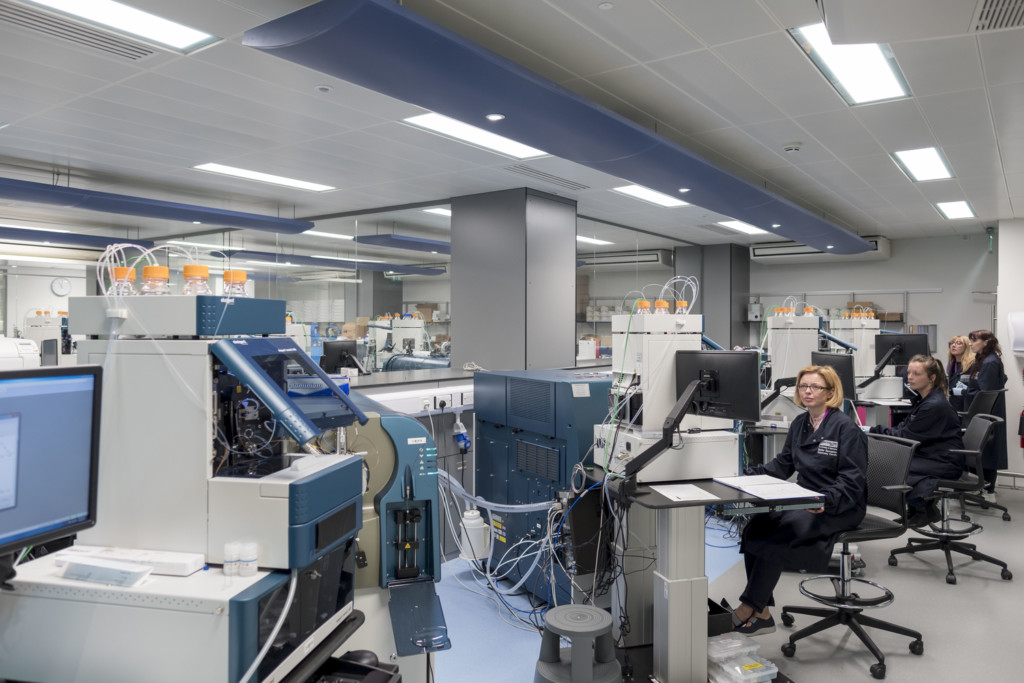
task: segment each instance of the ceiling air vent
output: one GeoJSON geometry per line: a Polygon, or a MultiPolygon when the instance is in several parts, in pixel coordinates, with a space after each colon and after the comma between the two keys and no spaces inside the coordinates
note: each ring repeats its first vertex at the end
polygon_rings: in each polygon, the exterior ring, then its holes
{"type": "Polygon", "coordinates": [[[589,186],[551,174],[550,174],[522,164],[505,167],[505,170],[522,175],[554,185],[574,191],[579,191],[589,189],[589,186]]]}
{"type": "Polygon", "coordinates": [[[0,21],[32,30],[53,37],[124,59],[132,61],[138,61],[153,55],[156,51],[149,46],[91,26],[73,21],[67,18],[6,0],[0,0],[0,21]]]}
{"type": "Polygon", "coordinates": [[[975,10],[975,15],[972,19],[971,26],[972,32],[980,32],[1004,29],[1024,27],[1024,0],[980,0],[975,10]]]}
{"type": "Polygon", "coordinates": [[[871,236],[862,238],[872,245],[873,249],[857,254],[843,255],[820,251],[812,247],[795,242],[775,242],[754,244],[750,245],[750,259],[755,262],[773,264],[791,264],[821,262],[835,263],[853,261],[865,261],[886,260],[890,258],[891,250],[890,240],[881,236],[871,236]]]}
{"type": "Polygon", "coordinates": [[[669,266],[673,265],[672,253],[668,250],[647,250],[643,251],[611,252],[592,254],[577,254],[577,267],[591,267],[595,266],[606,267],[669,266]]]}

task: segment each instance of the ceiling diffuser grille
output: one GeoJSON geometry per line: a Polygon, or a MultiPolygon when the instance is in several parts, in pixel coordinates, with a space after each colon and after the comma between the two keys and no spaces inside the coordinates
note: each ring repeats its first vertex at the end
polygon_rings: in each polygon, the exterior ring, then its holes
{"type": "Polygon", "coordinates": [[[0,21],[25,28],[131,61],[138,61],[155,54],[155,50],[142,43],[133,41],[88,25],[76,22],[58,15],[39,10],[6,0],[0,0],[0,21]]]}
{"type": "Polygon", "coordinates": [[[579,191],[589,189],[589,186],[541,171],[537,169],[524,165],[505,166],[505,170],[522,175],[526,176],[551,184],[575,191],[579,191]]]}
{"type": "Polygon", "coordinates": [[[973,33],[977,32],[1024,27],[1024,0],[981,0],[976,9],[976,14],[971,23],[973,33]]]}

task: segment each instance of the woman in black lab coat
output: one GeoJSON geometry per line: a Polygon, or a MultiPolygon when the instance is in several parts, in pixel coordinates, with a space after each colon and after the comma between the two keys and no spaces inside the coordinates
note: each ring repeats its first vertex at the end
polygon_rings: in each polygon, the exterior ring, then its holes
{"type": "Polygon", "coordinates": [[[909,526],[916,527],[940,520],[942,515],[932,499],[939,479],[958,479],[963,472],[963,461],[961,456],[949,453],[954,449],[963,449],[959,417],[947,398],[946,376],[940,361],[930,356],[917,355],[910,359],[907,369],[907,384],[914,393],[911,412],[898,426],[891,428],[880,426],[872,427],[871,432],[891,435],[920,442],[911,463],[907,483],[912,489],[907,496],[909,526]]]}
{"type": "Polygon", "coordinates": [[[795,402],[808,410],[793,420],[782,451],[771,461],[748,470],[747,474],[767,474],[786,480],[796,471],[798,484],[823,494],[823,506],[819,509],[786,511],[755,516],[744,530],[741,544],[748,581],[733,616],[736,631],[748,634],[774,632],[774,620],[767,609],[774,604],[773,592],[784,568],[799,568],[811,571],[825,571],[832,552],[834,534],[857,527],[866,513],[867,437],[859,427],[841,411],[843,400],[841,383],[834,369],[826,366],[808,366],[798,372],[795,402]]]}
{"type": "MultiPolygon", "coordinates": [[[[963,392],[965,406],[969,407],[975,395],[980,391],[999,390],[1005,387],[1007,379],[1001,357],[1001,349],[997,339],[990,330],[975,330],[968,335],[971,350],[975,355],[975,359],[970,368],[966,388],[963,392]]],[[[995,433],[983,451],[983,472],[986,483],[986,497],[994,500],[997,475],[999,469],[1006,469],[1008,465],[1007,442],[1005,424],[996,425],[995,433]]],[[[1006,402],[1005,393],[999,393],[990,414],[1006,420],[1006,402]]]]}

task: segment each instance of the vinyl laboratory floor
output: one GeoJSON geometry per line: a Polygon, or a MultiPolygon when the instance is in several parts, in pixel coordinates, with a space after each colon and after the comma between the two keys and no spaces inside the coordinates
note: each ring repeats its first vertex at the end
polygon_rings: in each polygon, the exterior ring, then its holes
{"type": "MultiPolygon", "coordinates": [[[[1019,622],[1024,599],[1024,490],[999,486],[997,502],[1008,507],[1013,521],[1003,521],[997,511],[969,508],[969,513],[985,530],[971,539],[980,551],[1002,559],[1017,576],[1010,581],[1002,580],[997,566],[954,555],[957,584],[946,584],[946,561],[939,551],[899,556],[898,567],[888,566],[889,550],[904,545],[913,532],[900,538],[861,544],[860,551],[867,565],[862,576],[892,589],[896,601],[887,608],[872,611],[872,616],[916,629],[923,634],[924,652],[920,657],[910,653],[907,638],[868,629],[886,657],[887,680],[902,683],[1019,680],[1021,667],[1019,622]]],[[[451,650],[436,654],[435,673],[438,683],[532,683],[540,645],[539,633],[519,629],[506,609],[500,608],[492,593],[478,586],[466,561],[454,559],[444,565],[444,576],[437,588],[444,609],[453,646],[451,650]]],[[[774,662],[787,677],[800,683],[826,680],[847,681],[874,681],[867,669],[875,660],[848,628],[834,628],[799,641],[794,658],[785,658],[779,649],[793,631],[810,623],[811,618],[797,615],[795,628],[783,627],[775,609],[777,632],[760,636],[760,655],[774,662]]],[[[708,528],[705,569],[709,580],[709,597],[735,603],[746,579],[735,539],[723,538],[720,530],[708,528]]],[[[801,574],[785,572],[776,592],[777,604],[812,605],[798,590],[801,574]]],[[[525,596],[509,598],[512,607],[526,611],[530,608],[525,596]]]]}

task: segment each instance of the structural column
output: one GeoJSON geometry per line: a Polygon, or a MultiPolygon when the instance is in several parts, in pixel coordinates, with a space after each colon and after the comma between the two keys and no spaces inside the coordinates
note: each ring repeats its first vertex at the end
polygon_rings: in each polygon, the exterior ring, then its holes
{"type": "Polygon", "coordinates": [[[485,368],[510,370],[569,367],[575,364],[575,330],[576,202],[525,188],[452,198],[451,305],[452,367],[461,367],[470,361],[485,368]]]}
{"type": "Polygon", "coordinates": [[[691,312],[702,314],[704,318],[704,334],[725,348],[748,344],[749,333],[746,324],[746,311],[750,287],[749,251],[747,247],[732,244],[680,247],[675,249],[675,274],[696,276],[701,284],[698,302],[691,302],[691,312]]]}

